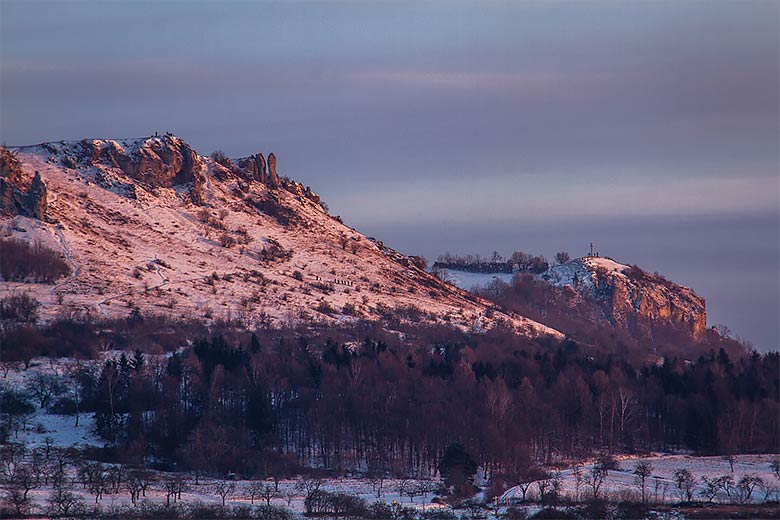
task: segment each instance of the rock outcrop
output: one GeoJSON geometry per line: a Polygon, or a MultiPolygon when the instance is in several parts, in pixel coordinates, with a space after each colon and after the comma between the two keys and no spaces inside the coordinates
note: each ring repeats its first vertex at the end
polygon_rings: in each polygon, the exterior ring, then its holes
{"type": "Polygon", "coordinates": [[[247,180],[254,180],[266,184],[268,180],[268,174],[266,170],[266,162],[262,153],[259,153],[254,155],[244,158],[238,160],[238,167],[244,173],[247,180]]]}
{"type": "Polygon", "coordinates": [[[22,166],[14,154],[5,148],[0,148],[0,213],[7,215],[22,215],[42,220],[46,219],[47,199],[47,187],[41,178],[40,173],[36,171],[30,183],[26,187],[22,166]]]}
{"type": "Polygon", "coordinates": [[[203,164],[199,156],[186,142],[171,135],[160,137],[152,137],[142,141],[137,146],[123,147],[116,141],[84,140],[80,142],[82,149],[82,163],[85,159],[89,165],[100,164],[121,169],[127,176],[153,186],[169,187],[198,181],[203,164]]]}
{"type": "Polygon", "coordinates": [[[584,257],[551,268],[541,276],[554,285],[571,287],[575,292],[600,302],[605,314],[613,325],[637,333],[652,332],[665,328],[682,332],[694,339],[699,339],[706,328],[706,301],[689,288],[676,284],[657,274],[648,273],[635,266],[620,264],[608,258],[584,257]]]}
{"type": "Polygon", "coordinates": [[[281,183],[276,168],[277,164],[277,160],[275,155],[273,152],[268,155],[268,184],[272,186],[277,186],[281,183]]]}

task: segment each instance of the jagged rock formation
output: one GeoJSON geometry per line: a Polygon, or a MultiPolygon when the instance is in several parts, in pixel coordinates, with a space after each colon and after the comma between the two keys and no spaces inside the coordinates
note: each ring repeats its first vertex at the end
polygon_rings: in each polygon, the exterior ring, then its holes
{"type": "Polygon", "coordinates": [[[203,166],[201,159],[186,142],[170,135],[145,139],[139,146],[123,147],[115,140],[84,140],[80,142],[82,149],[81,162],[90,165],[100,165],[120,168],[126,176],[154,186],[169,187],[197,181],[203,166]]]}
{"type": "Polygon", "coordinates": [[[0,148],[0,213],[7,215],[22,215],[42,220],[46,219],[47,199],[47,187],[37,170],[28,186],[25,186],[23,170],[20,162],[13,153],[5,148],[0,148]]]}
{"type": "Polygon", "coordinates": [[[257,154],[237,160],[239,169],[246,174],[247,180],[253,180],[258,181],[264,184],[268,183],[268,174],[266,170],[266,163],[262,153],[257,153],[257,154]]]}
{"type": "Polygon", "coordinates": [[[665,326],[684,332],[694,339],[699,339],[706,328],[706,311],[705,300],[689,288],[671,282],[660,275],[648,273],[635,266],[624,265],[607,258],[584,257],[551,268],[541,277],[558,286],[568,286],[577,293],[594,299],[600,303],[606,315],[613,325],[638,333],[648,333],[665,326]]]}
{"type": "Polygon", "coordinates": [[[268,157],[268,183],[272,186],[276,186],[280,184],[280,180],[276,170],[277,162],[276,157],[274,153],[270,153],[268,157]]]}

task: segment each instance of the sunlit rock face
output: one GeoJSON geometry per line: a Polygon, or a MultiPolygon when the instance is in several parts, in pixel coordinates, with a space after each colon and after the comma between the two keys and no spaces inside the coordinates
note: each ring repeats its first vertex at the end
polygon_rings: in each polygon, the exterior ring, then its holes
{"type": "Polygon", "coordinates": [[[639,333],[651,334],[660,327],[669,327],[683,332],[697,340],[706,328],[706,311],[705,300],[689,288],[676,284],[657,274],[648,273],[635,266],[624,265],[607,258],[593,257],[583,257],[551,268],[542,276],[554,285],[570,287],[579,294],[599,301],[610,321],[615,325],[639,333]]]}
{"type": "Polygon", "coordinates": [[[113,140],[81,140],[82,153],[76,161],[94,166],[99,164],[108,167],[118,167],[129,177],[154,186],[167,187],[196,181],[198,175],[204,166],[198,155],[186,142],[171,135],[121,143],[113,140]]]}
{"type": "Polygon", "coordinates": [[[42,220],[46,219],[47,200],[48,190],[39,173],[35,171],[31,180],[27,182],[21,163],[14,154],[5,148],[0,148],[0,213],[7,215],[22,215],[42,220]]]}

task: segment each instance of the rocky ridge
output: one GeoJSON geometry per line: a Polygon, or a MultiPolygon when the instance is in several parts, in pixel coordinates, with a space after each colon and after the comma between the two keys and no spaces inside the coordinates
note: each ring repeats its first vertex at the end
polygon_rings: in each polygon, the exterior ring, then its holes
{"type": "Polygon", "coordinates": [[[123,317],[136,310],[206,320],[220,317],[237,318],[249,324],[334,322],[362,319],[380,319],[392,312],[415,320],[447,323],[469,330],[483,330],[501,323],[531,335],[560,333],[524,317],[497,312],[490,303],[444,282],[426,272],[420,262],[370,240],[326,212],[318,196],[308,187],[279,175],[276,156],[257,154],[234,160],[219,160],[197,154],[183,139],[169,135],[120,140],[98,139],[49,143],[2,152],[17,161],[19,169],[3,174],[3,200],[18,201],[22,192],[28,199],[24,205],[4,203],[0,234],[42,243],[60,252],[72,265],[73,275],[52,285],[0,282],[0,297],[18,291],[30,292],[43,303],[44,318],[78,311],[123,317]],[[20,188],[19,171],[22,179],[33,177],[28,187],[20,188]]]}

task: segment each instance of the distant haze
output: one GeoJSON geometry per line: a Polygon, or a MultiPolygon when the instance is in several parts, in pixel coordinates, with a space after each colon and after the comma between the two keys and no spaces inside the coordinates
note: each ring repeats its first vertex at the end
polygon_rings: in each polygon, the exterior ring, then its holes
{"type": "Polygon", "coordinates": [[[171,130],[204,154],[220,148],[232,156],[275,151],[281,173],[311,185],[347,223],[404,251],[433,258],[443,251],[479,253],[525,251],[551,256],[560,249],[581,256],[592,240],[601,253],[663,274],[706,297],[710,324],[724,323],[761,350],[778,349],[780,201],[778,116],[780,4],[774,1],[700,2],[267,2],[0,2],[0,138],[9,146],[87,137],[132,137],[171,130]]]}

